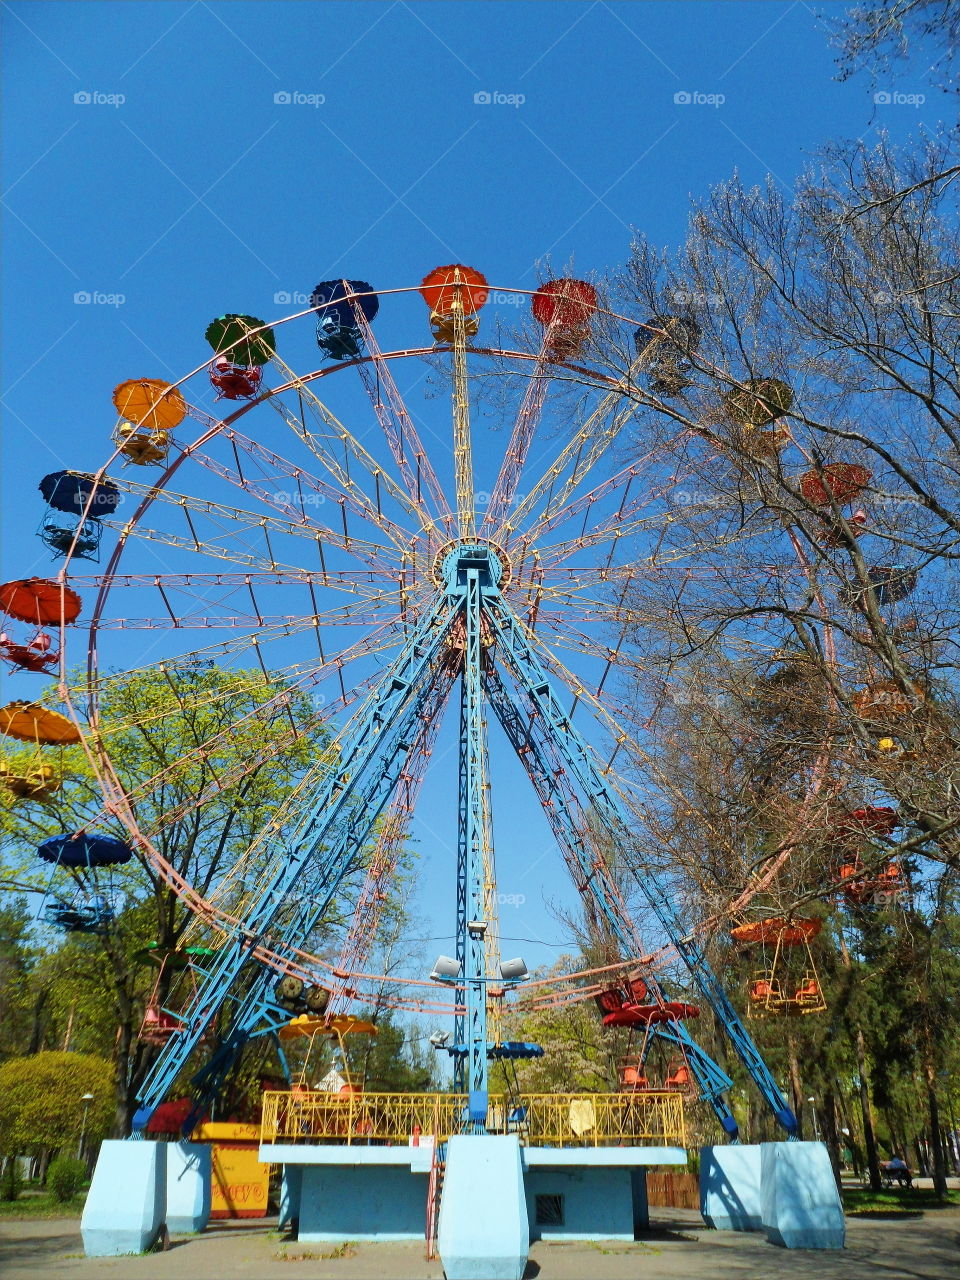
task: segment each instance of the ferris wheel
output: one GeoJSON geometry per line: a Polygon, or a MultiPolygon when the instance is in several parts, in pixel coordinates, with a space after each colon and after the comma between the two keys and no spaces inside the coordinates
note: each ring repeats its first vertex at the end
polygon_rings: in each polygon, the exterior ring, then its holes
{"type": "MultiPolygon", "coordinates": [[[[44,478],[42,539],[62,559],[61,599],[84,597],[88,676],[79,689],[68,681],[76,609],[59,613],[61,694],[103,792],[103,818],[122,822],[129,843],[193,913],[188,997],[179,1009],[153,1010],[151,1033],[163,1047],[143,1090],[135,1126],[142,1130],[220,1013],[229,1010],[229,1031],[193,1082],[199,1105],[214,1094],[249,1038],[275,1032],[297,1014],[330,1019],[365,1001],[451,1016],[454,1087],[472,1098],[469,1123],[482,1130],[489,1062],[536,1052],[501,1037],[503,1011],[595,998],[606,1026],[641,1027],[644,1045],[661,1040],[733,1136],[737,1126],[725,1097],[731,1079],[696,1042],[688,1026],[701,1011],[686,994],[712,1009],[780,1125],[793,1134],[795,1119],[705,954],[705,941],[665,878],[646,871],[626,884],[611,868],[610,848],[630,851],[648,803],[640,777],[645,749],[629,719],[629,593],[645,575],[695,572],[698,547],[683,539],[667,498],[677,482],[676,440],[660,440],[623,456],[627,425],[685,387],[698,328],[689,316],[654,316],[638,324],[601,307],[591,284],[563,277],[529,291],[493,287],[478,270],[456,263],[432,270],[419,285],[378,292],[362,280],[332,280],[315,286],[308,309],[273,323],[236,312],[220,316],[205,331],[214,356],[175,383],[136,377],[115,388],[114,451],[97,472],[61,472],[44,478]],[[184,805],[142,821],[143,801],[163,789],[163,771],[125,787],[100,713],[104,690],[149,665],[188,697],[191,671],[259,667],[268,693],[224,738],[288,716],[289,726],[190,801],[197,810],[312,728],[326,734],[324,746],[235,865],[208,888],[189,883],[161,849],[161,830],[184,817],[184,805]],[[609,942],[605,962],[591,971],[532,981],[522,960],[500,955],[487,722],[494,717],[530,779],[579,894],[609,942]],[[456,955],[440,957],[431,973],[398,978],[387,989],[366,962],[446,706],[456,706],[458,755],[456,955]],[[481,337],[481,316],[491,297],[530,303],[529,332],[509,342],[481,337]],[[309,951],[314,929],[349,885],[352,911],[334,958],[309,951]],[[407,372],[449,389],[448,417],[412,411],[399,387],[407,372]],[[626,369],[612,373],[596,355],[594,328],[625,334],[626,369]],[[423,341],[381,350],[376,332],[389,322],[394,331],[421,324],[423,341]],[[288,713],[294,694],[313,700],[309,726],[288,713]],[[298,374],[291,362],[317,344],[321,366],[298,374]]],[[[742,414],[756,426],[777,418],[750,413],[758,393],[745,387],[742,414]]]]}

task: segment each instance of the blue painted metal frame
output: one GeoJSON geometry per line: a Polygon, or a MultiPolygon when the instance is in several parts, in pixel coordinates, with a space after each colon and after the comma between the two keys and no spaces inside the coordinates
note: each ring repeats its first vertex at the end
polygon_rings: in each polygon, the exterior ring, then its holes
{"type": "MultiPolygon", "coordinates": [[[[342,740],[335,764],[327,764],[305,805],[306,813],[294,838],[274,854],[266,887],[251,908],[243,925],[229,935],[180,1018],[183,1027],[165,1045],[143,1086],[133,1128],[141,1134],[155,1108],[162,1101],[228,996],[231,988],[258,945],[269,941],[268,932],[285,908],[292,909],[292,917],[283,930],[283,937],[302,939],[309,918],[316,919],[318,902],[328,903],[344,880],[392,791],[439,672],[450,629],[460,609],[460,599],[443,592],[374,692],[365,715],[342,740]],[[308,887],[300,884],[313,863],[308,887]]],[[[221,1078],[246,1039],[241,1025],[235,1024],[221,1049],[224,1066],[208,1073],[221,1078]]],[[[260,979],[256,1015],[262,1014],[264,981],[260,979]]]]}
{"type": "MultiPolygon", "coordinates": [[[[458,642],[462,645],[461,675],[457,937],[465,994],[463,1012],[458,1012],[454,1041],[469,1051],[454,1057],[457,1085],[473,1098],[467,1127],[482,1133],[487,1084],[486,980],[483,936],[466,928],[471,920],[482,920],[485,758],[481,700],[485,692],[537,791],[581,893],[591,898],[628,956],[640,954],[640,942],[607,870],[585,842],[586,816],[593,813],[610,837],[629,847],[631,835],[626,813],[594,762],[592,754],[556,698],[547,673],[522,623],[497,589],[502,565],[491,548],[467,542],[451,551],[443,566],[444,581],[430,610],[369,699],[365,712],[343,737],[335,761],[328,763],[306,799],[297,833],[272,857],[266,887],[203,973],[196,994],[180,1017],[183,1026],[162,1050],[142,1090],[135,1128],[141,1132],[226,1000],[236,999],[239,1008],[217,1053],[194,1079],[202,1100],[216,1092],[248,1039],[274,1031],[288,1017],[272,998],[273,971],[264,969],[247,993],[230,992],[258,945],[291,955],[320,920],[346,876],[356,869],[375,823],[394,790],[424,720],[440,714],[456,670],[452,665],[458,642]],[[489,659],[496,652],[515,686],[510,693],[489,659]]],[[[686,931],[657,878],[637,873],[637,882],[664,930],[781,1125],[793,1136],[797,1124],[758,1050],[709,965],[696,937],[686,931]]],[[[700,1086],[730,1136],[736,1138],[736,1124],[723,1097],[732,1081],[691,1038],[682,1022],[657,1032],[683,1049],[700,1086]]],[[[648,970],[643,977],[653,993],[663,995],[656,974],[648,970]]]]}
{"type": "MultiPolygon", "coordinates": [[[[498,651],[514,679],[532,723],[545,729],[606,830],[619,842],[631,843],[631,827],[619,800],[600,773],[587,746],[558,702],[545,668],[527,636],[524,625],[502,597],[489,601],[488,619],[499,641],[498,651]]],[[[775,1118],[791,1137],[796,1135],[797,1122],[763,1058],[707,960],[696,935],[685,930],[671,902],[666,889],[653,875],[634,873],[639,886],[702,996],[713,1010],[742,1062],[774,1113],[775,1118]]],[[[735,1137],[736,1123],[721,1099],[711,1098],[725,1130],[735,1137]]],[[[686,1038],[685,1029],[677,1022],[676,1033],[686,1038]]],[[[701,1063],[705,1055],[697,1049],[697,1057],[701,1063]]],[[[691,1054],[691,1067],[697,1060],[691,1054]]]]}

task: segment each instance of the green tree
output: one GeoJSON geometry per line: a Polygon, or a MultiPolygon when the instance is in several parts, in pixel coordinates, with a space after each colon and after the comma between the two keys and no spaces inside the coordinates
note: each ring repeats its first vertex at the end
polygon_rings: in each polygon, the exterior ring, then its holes
{"type": "MultiPolygon", "coordinates": [[[[281,808],[293,788],[322,757],[325,739],[318,714],[305,693],[252,671],[173,666],[102,679],[99,690],[98,734],[110,772],[139,831],[148,837],[167,870],[137,847],[133,861],[99,880],[98,891],[109,880],[119,907],[114,922],[94,935],[68,938],[39,965],[36,990],[46,992],[46,1045],[59,1046],[72,1016],[74,1036],[116,1056],[115,1133],[126,1133],[140,1086],[158,1050],[137,1037],[150,991],[160,1003],[176,999],[174,971],[146,967],[137,954],[152,941],[162,955],[190,941],[216,943],[216,935],[202,930],[171,884],[178,876],[204,897],[217,893],[220,907],[242,912],[244,899],[293,815],[281,808]],[[258,839],[271,823],[271,840],[258,839]]],[[[64,785],[44,802],[8,796],[0,817],[0,882],[10,889],[44,889],[66,898],[77,891],[77,880],[64,871],[51,871],[35,858],[36,845],[48,836],[89,826],[129,839],[126,829],[106,814],[87,759],[78,748],[63,753],[64,785]]]]}
{"type": "Polygon", "coordinates": [[[115,1101],[114,1070],[110,1060],[89,1054],[54,1052],[43,1052],[11,1059],[0,1066],[0,1148],[6,1154],[37,1154],[41,1151],[75,1151],[83,1128],[89,1142],[98,1142],[106,1136],[114,1119],[115,1101]],[[89,1103],[83,1101],[85,1094],[94,1095],[89,1103]]]}

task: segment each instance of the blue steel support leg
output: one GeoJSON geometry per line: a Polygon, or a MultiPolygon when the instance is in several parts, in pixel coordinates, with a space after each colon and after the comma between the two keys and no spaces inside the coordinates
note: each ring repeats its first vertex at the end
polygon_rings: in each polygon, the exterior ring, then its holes
{"type": "Polygon", "coordinates": [[[363,717],[343,739],[335,763],[326,767],[308,802],[295,839],[275,853],[265,888],[248,913],[245,923],[228,936],[181,1018],[183,1026],[166,1044],[145,1082],[134,1127],[141,1134],[155,1107],[164,1097],[226,999],[238,975],[261,943],[269,940],[268,931],[285,914],[296,921],[296,938],[303,939],[301,911],[313,914],[315,902],[328,902],[353,866],[355,857],[396,784],[396,764],[407,756],[439,672],[441,659],[459,602],[444,596],[439,598],[404,652],[382,679],[363,717]],[[313,865],[308,893],[300,883],[313,865]]]}
{"type": "Polygon", "coordinates": [[[458,929],[464,928],[466,1032],[469,1125],[473,1132],[485,1133],[488,1092],[486,974],[484,932],[468,926],[484,919],[484,909],[485,769],[485,741],[482,722],[481,655],[481,579],[490,569],[467,567],[465,575],[465,645],[461,687],[459,807],[460,829],[458,840],[465,883],[462,889],[458,886],[458,901],[465,902],[466,920],[458,920],[458,929]]]}
{"type": "MultiPolygon", "coordinates": [[[[514,704],[496,671],[490,670],[483,676],[487,695],[502,726],[530,778],[573,875],[576,887],[583,897],[591,901],[618,940],[624,955],[640,956],[640,942],[604,862],[593,855],[582,836],[588,825],[582,812],[575,810],[576,798],[565,791],[563,763],[554,752],[547,754],[548,743],[540,744],[533,730],[534,720],[514,704]]],[[[676,1044],[681,1045],[703,1097],[711,1104],[725,1132],[735,1139],[738,1127],[723,1095],[732,1085],[731,1079],[692,1039],[683,1024],[678,1022],[674,1026],[676,1044]]],[[[650,967],[639,966],[650,992],[665,998],[656,975],[650,967]]]]}
{"type": "MultiPolygon", "coordinates": [[[[600,773],[586,744],[555,697],[548,675],[522,624],[500,595],[488,600],[488,617],[498,637],[498,650],[517,685],[527,712],[553,741],[589,803],[616,840],[630,842],[630,824],[617,796],[600,773]]],[[[796,1135],[797,1121],[757,1048],[709,964],[695,934],[684,929],[664,889],[651,874],[634,872],[634,877],[705,1000],[710,1004],[735,1049],[778,1121],[791,1137],[796,1135]]]]}

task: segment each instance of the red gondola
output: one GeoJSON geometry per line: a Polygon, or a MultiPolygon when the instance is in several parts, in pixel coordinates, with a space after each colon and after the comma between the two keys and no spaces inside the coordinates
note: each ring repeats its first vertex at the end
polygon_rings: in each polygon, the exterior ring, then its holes
{"type": "Polygon", "coordinates": [[[620,1009],[603,1014],[603,1026],[650,1026],[681,1021],[685,1019],[698,1017],[700,1013],[698,1006],[682,1002],[671,1001],[661,1004],[639,1005],[625,1005],[620,1009]]]}
{"type": "Polygon", "coordinates": [[[809,470],[800,477],[800,493],[814,507],[827,507],[834,503],[840,507],[856,498],[870,482],[871,474],[867,468],[859,464],[839,462],[828,464],[819,469],[809,470]]]}
{"type": "Polygon", "coordinates": [[[210,382],[218,391],[218,398],[233,400],[254,398],[259,392],[262,380],[262,369],[256,365],[245,366],[232,363],[226,356],[218,356],[210,366],[210,382]]]}

